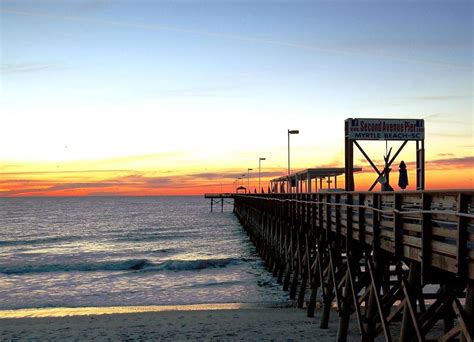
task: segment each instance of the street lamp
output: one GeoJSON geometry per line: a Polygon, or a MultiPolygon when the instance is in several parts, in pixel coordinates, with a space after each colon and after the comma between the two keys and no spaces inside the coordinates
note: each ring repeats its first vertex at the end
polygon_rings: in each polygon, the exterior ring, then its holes
{"type": "Polygon", "coordinates": [[[248,188],[249,193],[250,193],[249,182],[249,175],[250,171],[254,170],[252,168],[248,168],[247,172],[248,184],[247,188],[248,188]]]}
{"type": "Polygon", "coordinates": [[[239,186],[240,188],[240,180],[242,179],[241,177],[237,177],[235,181],[233,182],[236,183],[236,191],[237,193],[239,186]]]}
{"type": "Polygon", "coordinates": [[[292,190],[290,175],[291,175],[290,160],[290,135],[293,134],[299,134],[299,130],[288,130],[288,183],[289,181],[288,188],[288,192],[291,193],[291,188],[292,190]]]}
{"type": "Polygon", "coordinates": [[[262,161],[267,159],[263,157],[259,157],[259,181],[258,185],[259,183],[259,187],[258,191],[261,191],[261,161],[262,161]]]}

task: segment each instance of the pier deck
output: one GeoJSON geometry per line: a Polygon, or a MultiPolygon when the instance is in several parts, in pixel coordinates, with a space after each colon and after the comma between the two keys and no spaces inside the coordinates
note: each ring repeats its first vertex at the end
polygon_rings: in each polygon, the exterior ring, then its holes
{"type": "Polygon", "coordinates": [[[206,198],[220,199],[223,198],[232,198],[237,194],[231,193],[207,193],[203,196],[206,198]]]}
{"type": "Polygon", "coordinates": [[[235,212],[269,268],[283,285],[283,290],[290,290],[290,298],[296,299],[298,307],[307,306],[309,316],[313,316],[319,289],[320,301],[324,304],[320,328],[327,328],[331,305],[335,301],[339,314],[338,340],[343,341],[347,335],[350,318],[354,315],[363,340],[372,340],[381,334],[388,341],[392,341],[391,326],[399,323],[401,331],[400,340],[425,340],[433,335],[432,327],[440,320],[444,323],[444,334],[435,337],[444,340],[452,340],[457,337],[470,342],[474,336],[474,190],[461,191],[352,192],[332,192],[285,194],[232,194],[235,212]]]}

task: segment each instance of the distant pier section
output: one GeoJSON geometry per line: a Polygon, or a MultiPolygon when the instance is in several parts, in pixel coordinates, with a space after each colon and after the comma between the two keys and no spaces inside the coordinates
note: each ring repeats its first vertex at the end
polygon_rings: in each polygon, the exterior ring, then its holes
{"type": "Polygon", "coordinates": [[[220,203],[221,212],[223,212],[225,202],[230,204],[233,203],[233,196],[236,194],[230,193],[207,193],[203,196],[207,199],[211,199],[211,213],[213,210],[214,204],[215,204],[219,205],[220,203]]]}

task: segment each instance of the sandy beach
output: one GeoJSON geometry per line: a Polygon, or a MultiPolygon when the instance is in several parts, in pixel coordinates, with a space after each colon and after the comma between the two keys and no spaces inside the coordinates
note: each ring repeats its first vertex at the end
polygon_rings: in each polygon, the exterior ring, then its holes
{"type": "MultiPolygon", "coordinates": [[[[95,313],[91,310],[82,312],[63,311],[63,315],[70,315],[61,317],[61,310],[51,311],[48,317],[36,317],[48,315],[47,313],[32,316],[30,311],[30,317],[0,319],[0,339],[4,341],[11,340],[97,340],[280,340],[301,340],[334,341],[336,337],[338,317],[336,312],[332,312],[329,329],[323,330],[319,328],[319,314],[317,310],[315,318],[307,318],[305,310],[293,308],[270,308],[266,307],[240,308],[231,307],[225,308],[214,307],[207,309],[179,307],[172,311],[156,311],[138,312],[141,308],[132,308],[121,313],[95,313]]],[[[350,332],[348,340],[360,340],[355,325],[350,332]]]]}

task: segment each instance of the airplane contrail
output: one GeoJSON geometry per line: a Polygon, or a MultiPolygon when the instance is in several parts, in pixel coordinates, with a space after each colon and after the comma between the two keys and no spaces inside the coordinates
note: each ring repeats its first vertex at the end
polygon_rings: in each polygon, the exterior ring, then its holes
{"type": "Polygon", "coordinates": [[[157,30],[181,33],[186,33],[212,37],[221,38],[251,43],[257,43],[285,47],[295,48],[324,53],[366,56],[383,58],[420,64],[431,65],[455,68],[469,69],[473,69],[473,64],[456,63],[439,60],[431,60],[400,56],[394,54],[378,52],[377,53],[354,49],[333,48],[309,44],[246,36],[241,35],[195,29],[154,24],[148,24],[132,23],[110,20],[94,19],[78,16],[59,15],[42,12],[34,12],[3,8],[0,12],[26,16],[38,17],[92,23],[143,29],[157,30]]]}

